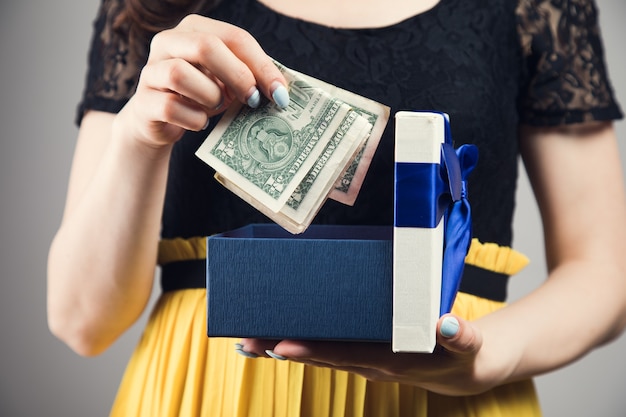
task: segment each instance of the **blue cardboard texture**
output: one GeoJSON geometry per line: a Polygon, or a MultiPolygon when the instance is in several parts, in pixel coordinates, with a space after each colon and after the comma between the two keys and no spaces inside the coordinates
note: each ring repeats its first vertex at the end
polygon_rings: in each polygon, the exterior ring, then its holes
{"type": "Polygon", "coordinates": [[[277,339],[364,341],[390,342],[392,333],[392,227],[372,226],[311,226],[301,235],[292,235],[277,225],[250,225],[249,226],[219,235],[209,237],[207,243],[207,335],[213,337],[251,337],[277,339]]]}

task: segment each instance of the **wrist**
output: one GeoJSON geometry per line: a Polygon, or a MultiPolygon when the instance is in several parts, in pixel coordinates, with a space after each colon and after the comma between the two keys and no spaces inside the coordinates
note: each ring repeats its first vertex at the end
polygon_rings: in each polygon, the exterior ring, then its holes
{"type": "Polygon", "coordinates": [[[179,127],[164,122],[152,121],[146,121],[133,109],[133,97],[127,104],[114,118],[112,128],[113,140],[117,142],[121,146],[150,159],[156,159],[169,158],[173,146],[183,135],[185,130],[179,127]]]}
{"type": "Polygon", "coordinates": [[[507,334],[485,322],[487,318],[483,317],[477,321],[483,332],[483,344],[476,358],[476,366],[475,371],[476,379],[489,388],[508,383],[520,378],[516,373],[520,361],[521,353],[521,340],[517,339],[514,334],[507,334]]]}
{"type": "Polygon", "coordinates": [[[135,134],[129,129],[125,129],[120,122],[119,126],[114,124],[107,154],[103,161],[110,171],[115,171],[124,177],[135,186],[145,191],[155,186],[160,188],[164,185],[169,165],[173,144],[155,144],[135,134]]]}

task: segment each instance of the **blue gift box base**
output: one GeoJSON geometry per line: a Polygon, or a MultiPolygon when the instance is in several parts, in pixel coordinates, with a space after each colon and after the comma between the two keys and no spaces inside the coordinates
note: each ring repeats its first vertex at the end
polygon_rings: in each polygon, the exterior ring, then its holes
{"type": "Polygon", "coordinates": [[[249,337],[279,339],[362,341],[390,342],[392,333],[392,227],[376,226],[330,226],[312,225],[303,234],[293,235],[272,224],[260,224],[209,237],[207,243],[207,334],[212,337],[249,337]]]}

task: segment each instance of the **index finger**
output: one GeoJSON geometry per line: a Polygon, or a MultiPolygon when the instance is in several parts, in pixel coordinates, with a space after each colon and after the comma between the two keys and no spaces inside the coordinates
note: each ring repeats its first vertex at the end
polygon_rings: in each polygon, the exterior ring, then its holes
{"type": "Polygon", "coordinates": [[[284,107],[287,83],[281,72],[250,33],[229,23],[194,15],[187,17],[173,30],[163,34],[152,42],[160,42],[155,48],[156,58],[179,57],[203,67],[231,90],[240,101],[253,105],[257,90],[284,107]],[[278,103],[278,99],[282,99],[283,103],[278,103]]]}

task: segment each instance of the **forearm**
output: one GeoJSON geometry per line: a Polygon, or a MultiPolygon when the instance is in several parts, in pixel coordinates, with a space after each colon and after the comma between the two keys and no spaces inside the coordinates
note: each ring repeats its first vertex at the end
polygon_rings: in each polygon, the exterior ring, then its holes
{"type": "Polygon", "coordinates": [[[545,232],[545,242],[549,275],[545,283],[531,294],[490,317],[484,317],[486,348],[493,344],[499,348],[502,355],[510,355],[509,380],[542,373],[565,365],[619,334],[624,327],[626,319],[626,265],[623,248],[626,237],[626,199],[617,143],[612,126],[606,122],[557,128],[523,128],[522,133],[521,148],[528,174],[538,200],[545,232]]]}
{"type": "MultiPolygon", "coordinates": [[[[49,258],[48,287],[49,320],[52,331],[81,354],[95,354],[103,350],[136,320],[143,310],[150,296],[155,267],[170,148],[151,148],[140,144],[111,128],[110,137],[103,149],[98,165],[84,185],[74,185],[62,223],[51,247],[49,258]]],[[[80,138],[88,141],[94,138],[80,138]]]]}
{"type": "Polygon", "coordinates": [[[489,358],[490,362],[481,365],[485,369],[506,375],[504,383],[544,373],[563,366],[575,360],[619,334],[626,324],[626,284],[624,278],[624,270],[614,263],[600,264],[588,261],[566,263],[554,269],[545,283],[532,293],[507,307],[479,320],[478,324],[483,331],[484,345],[480,357],[489,358]]]}

